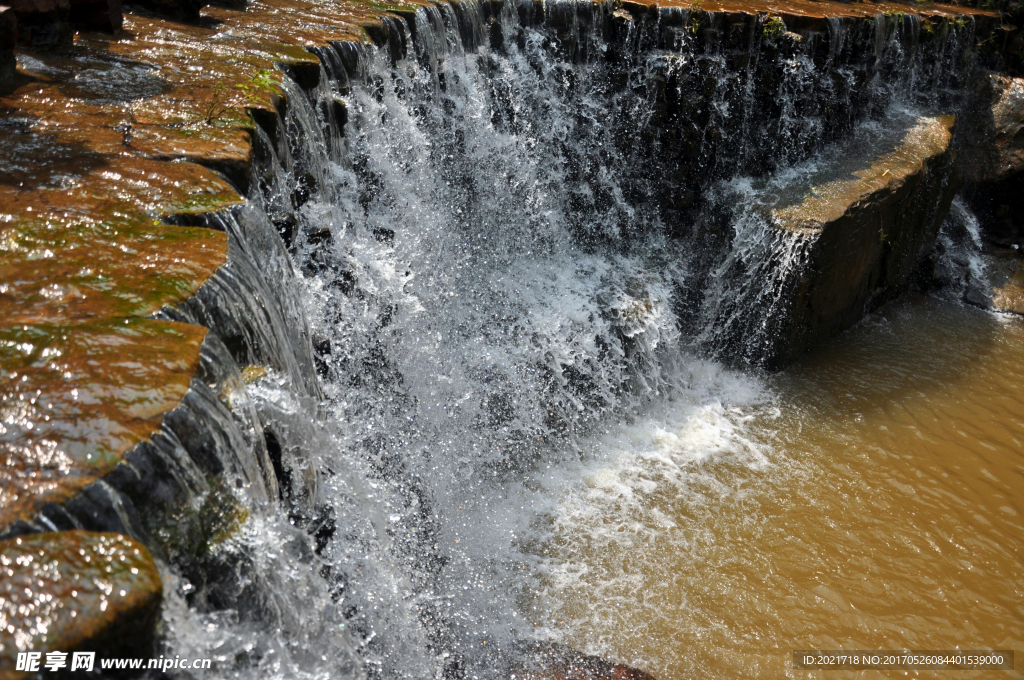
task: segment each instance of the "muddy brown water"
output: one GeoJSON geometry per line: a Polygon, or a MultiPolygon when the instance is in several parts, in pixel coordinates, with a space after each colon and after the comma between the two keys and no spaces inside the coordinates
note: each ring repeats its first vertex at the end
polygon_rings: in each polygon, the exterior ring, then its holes
{"type": "Polygon", "coordinates": [[[570,509],[565,502],[547,548],[564,573],[547,584],[549,623],[569,643],[637,666],[664,680],[691,678],[880,677],[993,678],[1024,677],[1024,659],[1018,658],[1015,671],[793,671],[793,649],[1016,649],[1024,657],[1024,331],[1024,321],[918,296],[890,305],[782,373],[765,378],[770,406],[720,407],[737,428],[707,456],[680,456],[676,450],[706,428],[692,422],[708,416],[696,410],[675,423],[662,424],[652,439],[659,450],[596,473],[588,484],[606,491],[570,509]]]}

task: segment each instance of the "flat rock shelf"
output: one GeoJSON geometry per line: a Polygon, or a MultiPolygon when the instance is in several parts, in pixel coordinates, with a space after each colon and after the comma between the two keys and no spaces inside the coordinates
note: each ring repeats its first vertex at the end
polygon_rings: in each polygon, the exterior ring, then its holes
{"type": "MultiPolygon", "coordinates": [[[[784,364],[859,320],[865,312],[892,298],[909,284],[912,274],[932,244],[960,184],[951,143],[955,120],[953,116],[938,116],[912,120],[905,136],[890,149],[866,158],[857,154],[836,160],[849,176],[814,184],[800,203],[771,210],[773,225],[809,241],[805,247],[805,262],[795,274],[789,315],[776,321],[779,325],[777,362],[784,364]]],[[[838,174],[835,167],[824,169],[824,174],[838,174]]],[[[876,138],[874,146],[886,143],[876,138]]]]}
{"type": "Polygon", "coordinates": [[[152,649],[154,628],[162,598],[162,582],[149,551],[138,543],[118,534],[69,531],[57,533],[44,533],[0,541],[0,620],[7,632],[0,641],[0,678],[14,678],[26,675],[16,671],[14,660],[18,650],[57,650],[69,653],[81,650],[90,651],[97,647],[130,656],[152,649]]]}

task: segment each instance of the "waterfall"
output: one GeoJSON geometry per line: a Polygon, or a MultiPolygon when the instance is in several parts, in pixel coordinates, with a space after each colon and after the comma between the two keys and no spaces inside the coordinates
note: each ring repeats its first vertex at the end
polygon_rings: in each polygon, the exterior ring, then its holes
{"type": "Polygon", "coordinates": [[[706,359],[710,339],[733,335],[765,332],[811,236],[771,231],[749,199],[758,177],[791,177],[821,149],[888,107],[927,62],[934,92],[956,90],[956,39],[945,36],[939,64],[918,48],[916,28],[879,15],[873,36],[852,35],[842,22],[829,22],[828,35],[768,45],[756,21],[734,29],[685,10],[663,10],[656,19],[630,18],[608,3],[549,2],[543,6],[467,2],[423,7],[374,31],[376,45],[321,48],[321,83],[307,93],[286,78],[288,105],[278,137],[258,130],[258,172],[247,207],[209,222],[230,235],[230,263],[195,300],[163,316],[208,325],[228,346],[219,364],[259,364],[243,389],[231,367],[232,383],[264,439],[244,445],[270,461],[280,487],[245,501],[248,518],[210,555],[211,584],[193,583],[181,568],[167,574],[166,647],[173,654],[215,658],[225,678],[495,677],[520,642],[548,634],[527,619],[545,559],[531,550],[543,533],[546,475],[592,456],[610,427],[673,400],[723,427],[739,428],[730,399],[756,401],[757,382],[706,359]],[[746,64],[722,47],[724,36],[753,45],[746,64]],[[769,310],[763,318],[743,314],[752,295],[769,310]],[[734,203],[729,224],[710,207],[734,203]]]}
{"type": "Polygon", "coordinates": [[[991,307],[991,289],[988,281],[987,264],[984,257],[981,230],[978,220],[963,200],[957,197],[941,229],[936,244],[934,277],[941,285],[941,293],[950,299],[961,300],[986,308],[991,307]]]}

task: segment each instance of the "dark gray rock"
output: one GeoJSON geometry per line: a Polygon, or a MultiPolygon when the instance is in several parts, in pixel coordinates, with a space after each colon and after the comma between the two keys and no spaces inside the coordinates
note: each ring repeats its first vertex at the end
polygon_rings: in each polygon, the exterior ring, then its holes
{"type": "Polygon", "coordinates": [[[115,33],[121,29],[123,22],[122,5],[120,0],[71,0],[70,15],[70,21],[75,27],[109,33],[115,33]]]}
{"type": "Polygon", "coordinates": [[[1014,78],[994,73],[986,73],[978,82],[972,101],[971,109],[965,120],[960,147],[960,160],[965,181],[974,184],[999,182],[1008,179],[1024,170],[1024,78],[1014,78]]]}

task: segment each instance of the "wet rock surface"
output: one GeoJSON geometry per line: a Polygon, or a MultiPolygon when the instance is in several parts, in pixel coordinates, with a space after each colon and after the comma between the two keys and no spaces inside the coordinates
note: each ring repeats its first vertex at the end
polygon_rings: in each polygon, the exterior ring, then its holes
{"type": "Polygon", "coordinates": [[[596,656],[586,655],[564,645],[554,644],[537,644],[523,653],[524,658],[514,673],[516,677],[526,680],[654,680],[653,676],[640,670],[623,665],[610,663],[596,656]]]}
{"type": "Polygon", "coordinates": [[[1024,78],[1009,76],[997,73],[985,73],[978,82],[972,106],[967,115],[968,122],[959,144],[967,196],[974,211],[983,218],[986,239],[1001,248],[1024,247],[1024,131],[1024,78]]]}
{"type": "Polygon", "coordinates": [[[19,520],[29,520],[48,503],[64,503],[115,468],[129,450],[158,431],[164,414],[174,409],[185,394],[199,365],[199,352],[206,330],[198,327],[143,319],[129,319],[60,325],[41,323],[0,328],[0,375],[6,388],[0,398],[0,444],[4,465],[0,473],[0,527],[8,527],[19,520]]]}
{"type": "Polygon", "coordinates": [[[892,298],[908,285],[917,265],[930,249],[960,183],[950,142],[955,121],[952,116],[920,119],[895,149],[875,159],[870,166],[855,172],[855,176],[812,188],[807,198],[796,204],[771,211],[775,227],[808,239],[802,262],[785,294],[792,300],[788,312],[775,320],[776,330],[765,363],[771,366],[785,365],[825,339],[852,325],[871,309],[892,298]]]}
{"type": "Polygon", "coordinates": [[[144,546],[120,535],[71,531],[21,537],[0,542],[0,622],[5,633],[0,638],[0,677],[24,677],[22,673],[14,673],[18,651],[42,652],[45,664],[45,652],[65,652],[68,669],[71,664],[70,652],[79,650],[97,652],[97,656],[138,656],[152,648],[154,629],[162,597],[162,581],[151,556],[144,546]]]}
{"type": "Polygon", "coordinates": [[[976,104],[965,126],[961,163],[965,181],[976,184],[998,182],[1008,179],[1024,170],[1024,78],[1015,78],[995,73],[986,73],[978,80],[978,91],[974,100],[976,104]]]}

